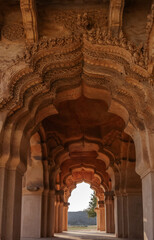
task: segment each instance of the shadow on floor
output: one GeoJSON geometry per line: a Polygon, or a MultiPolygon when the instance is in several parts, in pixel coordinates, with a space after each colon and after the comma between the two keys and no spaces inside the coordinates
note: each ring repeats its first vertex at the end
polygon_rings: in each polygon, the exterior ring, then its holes
{"type": "MultiPolygon", "coordinates": [[[[114,234],[107,234],[104,232],[94,231],[90,231],[80,230],[82,231],[76,230],[72,230],[74,231],[69,231],[61,233],[59,233],[55,234],[55,236],[51,238],[41,238],[41,240],[64,240],[68,239],[69,240],[80,240],[84,239],[89,240],[126,240],[122,238],[116,238],[114,234]]],[[[21,240],[40,240],[40,238],[21,238],[21,240]]],[[[127,239],[127,240],[136,240],[137,239],[127,239]]]]}

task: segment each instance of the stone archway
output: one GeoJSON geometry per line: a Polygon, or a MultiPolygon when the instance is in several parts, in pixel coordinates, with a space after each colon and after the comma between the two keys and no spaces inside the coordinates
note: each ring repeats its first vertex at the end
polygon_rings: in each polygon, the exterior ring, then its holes
{"type": "MultiPolygon", "coordinates": [[[[95,209],[97,218],[97,230],[104,231],[105,231],[105,210],[104,203],[105,198],[104,193],[105,191],[103,186],[101,186],[102,180],[100,176],[96,174],[95,170],[90,168],[80,167],[81,168],[77,168],[73,169],[71,173],[65,177],[64,184],[65,182],[64,189],[64,206],[68,206],[67,201],[68,203],[68,198],[70,197],[71,193],[76,187],[76,185],[84,181],[84,182],[89,184],[91,188],[95,191],[95,194],[97,198],[97,208],[95,209]]],[[[67,231],[67,212],[65,208],[64,209],[64,215],[65,213],[64,222],[64,228],[63,230],[67,231]]],[[[110,219],[110,223],[112,221],[114,221],[114,219],[110,219]]],[[[111,230],[114,232],[114,229],[111,230]]]]}
{"type": "MultiPolygon", "coordinates": [[[[79,19],[79,26],[77,34],[72,33],[67,36],[53,39],[48,38],[37,39],[37,33],[32,36],[36,29],[36,25],[31,22],[30,35],[26,29],[27,41],[36,43],[26,46],[26,51],[13,64],[3,79],[7,86],[3,88],[2,95],[0,122],[0,164],[1,168],[0,209],[0,238],[11,239],[20,239],[20,216],[22,176],[25,172],[27,167],[27,155],[31,136],[38,131],[42,131],[42,138],[48,140],[43,145],[45,159],[43,163],[45,179],[48,173],[48,183],[43,190],[44,201],[49,201],[53,206],[55,195],[54,188],[57,174],[63,161],[68,159],[76,150],[82,152],[81,156],[90,147],[97,153],[99,157],[108,156],[105,161],[108,172],[114,172],[112,176],[115,181],[114,185],[116,193],[117,209],[121,201],[125,204],[131,204],[131,198],[125,196],[131,194],[137,190],[141,192],[139,181],[134,172],[132,177],[137,184],[133,190],[131,180],[126,178],[123,185],[121,180],[125,178],[121,172],[125,169],[126,177],[130,174],[132,168],[134,169],[136,160],[136,171],[143,179],[143,191],[144,205],[147,193],[145,185],[148,181],[152,193],[153,165],[153,150],[152,146],[153,136],[153,110],[151,102],[153,102],[153,84],[151,63],[147,62],[146,55],[143,49],[139,49],[129,42],[119,29],[117,36],[111,35],[107,28],[102,32],[100,28],[87,30],[84,25],[88,20],[87,15],[81,15],[79,19]],[[66,109],[66,105],[70,101],[71,112],[74,112],[72,101],[76,101],[78,107],[91,100],[89,107],[94,106],[92,110],[86,116],[87,120],[93,110],[91,126],[95,127],[89,131],[85,128],[88,124],[80,113],[80,126],[82,130],[79,135],[61,137],[63,131],[59,132],[56,128],[46,129],[44,123],[50,121],[55,124],[53,116],[62,112],[62,108],[66,109]],[[99,117],[93,118],[98,114],[103,123],[103,115],[106,116],[106,129],[114,130],[103,134],[105,127],[100,128],[99,117]],[[136,150],[136,159],[134,150],[134,142],[136,150]],[[99,104],[99,112],[95,111],[99,104]],[[46,135],[49,130],[50,134],[46,135]]],[[[153,222],[153,217],[145,206],[144,216],[149,222],[153,222]]],[[[130,230],[125,230],[125,225],[123,230],[117,228],[117,234],[128,237],[130,230]]],[[[145,232],[150,239],[154,234],[145,221],[145,232]]],[[[35,8],[28,4],[26,8],[30,15],[35,17],[35,8]]],[[[53,235],[53,231],[46,222],[44,234],[53,235]]],[[[20,2],[23,16],[25,9],[24,1],[20,2]]],[[[114,20],[110,18],[110,28],[112,29],[114,20]]],[[[153,209],[151,193],[149,201],[153,209]]],[[[114,4],[111,4],[110,11],[114,10],[114,4]]],[[[50,221],[52,221],[52,215],[48,214],[50,221]]],[[[25,17],[23,26],[27,26],[25,17]]],[[[57,128],[62,127],[61,122],[57,128]]],[[[120,214],[119,219],[123,221],[120,214]]]]}
{"type": "MultiPolygon", "coordinates": [[[[11,169],[14,169],[24,166],[23,164],[26,162],[25,154],[28,143],[23,141],[28,140],[28,139],[31,135],[31,133],[29,133],[29,137],[28,138],[28,134],[26,139],[23,133],[27,134],[26,129],[31,129],[32,134],[34,128],[37,127],[37,121],[38,123],[53,112],[53,113],[57,113],[56,109],[52,106],[50,107],[51,111],[50,113],[48,106],[49,106],[49,98],[47,94],[47,101],[45,98],[44,102],[46,103],[42,103],[42,111],[41,109],[41,105],[37,107],[37,105],[33,104],[35,111],[33,109],[33,113],[31,112],[24,116],[21,109],[21,114],[20,116],[20,111],[16,113],[17,117],[16,119],[17,123],[17,127],[15,130],[15,125],[14,123],[11,127],[11,122],[7,122],[7,126],[5,131],[7,131],[5,135],[7,136],[6,143],[8,142],[8,137],[7,133],[9,129],[9,124],[11,128],[12,127],[12,132],[10,132],[10,140],[11,138],[13,142],[14,143],[10,145],[11,149],[8,149],[8,154],[10,154],[9,151],[11,152],[12,156],[12,160],[7,162],[7,164],[9,164],[11,169]],[[31,120],[34,125],[32,129],[31,127],[31,120]],[[35,120],[32,119],[33,115],[35,118],[35,120]],[[24,143],[24,150],[22,147],[24,143]],[[21,157],[16,158],[17,155],[21,157]],[[28,120],[28,114],[30,118],[28,120]],[[21,120],[21,116],[22,118],[24,120],[21,120]],[[12,133],[13,134],[15,135],[13,137],[12,133]],[[27,118],[27,122],[25,121],[27,118]],[[45,110],[48,109],[47,111],[45,110]]],[[[15,115],[13,115],[9,117],[13,122],[15,118],[15,115]]],[[[55,162],[57,161],[57,170],[59,165],[60,160],[54,160],[55,162]]],[[[81,91],[79,91],[79,93],[77,88],[77,93],[78,93],[77,97],[81,95],[81,91]]],[[[108,97],[107,101],[111,100],[110,95],[108,95],[108,97]]],[[[70,98],[69,93],[71,93],[70,89],[68,92],[68,98],[70,98]]],[[[86,89],[84,85],[84,89],[88,91],[90,89],[88,88],[86,89]]],[[[126,114],[125,116],[126,116],[128,115],[126,110],[126,114]]],[[[106,95],[103,94],[103,98],[105,95],[106,99],[106,95]]],[[[4,145],[5,143],[5,137],[4,139],[4,145]]],[[[5,159],[7,155],[5,153],[5,159]]],[[[12,193],[16,195],[16,192],[12,193]]],[[[104,94],[104,89],[101,93],[101,95],[103,91],[104,94]]],[[[106,90],[105,89],[105,94],[106,92],[108,94],[106,90]]],[[[109,105],[114,106],[114,104],[109,105]]],[[[61,149],[63,153],[63,151],[65,150],[61,149]]],[[[125,118],[124,120],[126,121],[126,117],[125,118]]],[[[60,95],[59,100],[61,96],[62,95],[60,95]]],[[[55,100],[55,104],[57,104],[56,102],[55,100]]],[[[111,111],[113,107],[111,107],[111,111]]],[[[116,111],[116,109],[113,110],[116,111]]],[[[120,110],[121,111],[119,108],[118,111],[120,110]]],[[[65,97],[67,96],[66,94],[65,97]]],[[[50,157],[50,152],[49,155],[50,157]]]]}
{"type": "MultiPolygon", "coordinates": [[[[83,154],[87,154],[86,153],[85,151],[87,147],[88,152],[90,148],[93,149],[98,152],[95,157],[98,155],[104,159],[106,166],[108,166],[108,168],[112,161],[112,165],[113,164],[115,160],[114,159],[114,155],[113,153],[109,154],[109,149],[105,149],[101,152],[99,154],[100,144],[98,140],[98,144],[96,140],[95,141],[94,145],[92,142],[94,141],[89,141],[87,137],[87,141],[85,138],[84,143],[84,149],[83,146],[83,141],[77,141],[77,145],[74,141],[70,144],[69,151],[69,156],[74,154],[75,153],[73,149],[77,149],[77,156],[74,156],[75,158],[81,156],[84,157],[84,155],[82,156],[82,154],[78,156],[79,150],[82,149],[83,153],[83,154]],[[107,155],[111,155],[110,159],[104,155],[103,151],[105,151],[106,156],[107,155]]],[[[54,144],[56,143],[56,145],[54,145],[54,148],[50,144],[50,136],[48,142],[46,146],[52,150],[51,154],[50,151],[49,151],[47,156],[49,160],[49,161],[53,161],[54,158],[53,166],[51,169],[51,178],[52,180],[50,181],[51,187],[51,193],[54,186],[55,179],[54,178],[55,174],[58,170],[60,166],[63,162],[63,154],[65,155],[64,159],[68,159],[68,154],[62,146],[57,146],[58,141],[58,136],[55,135],[53,139],[53,135],[51,135],[52,137],[52,142],[54,140],[54,144]]],[[[51,112],[46,112],[39,107],[40,113],[36,112],[38,111],[36,109],[35,118],[36,120],[33,122],[39,121],[37,122],[41,121],[44,116],[42,113],[43,113],[43,111],[47,114],[51,114],[51,112]]],[[[23,123],[20,118],[20,124],[18,125],[17,134],[20,132],[18,132],[19,126],[23,124],[24,127],[25,122],[23,123]]],[[[12,161],[15,165],[15,163],[20,165],[16,165],[19,167],[21,165],[22,167],[21,163],[17,161],[17,162],[12,161]]],[[[26,150],[27,152],[26,148],[25,148],[23,152],[23,149],[20,149],[20,150],[23,155],[26,150]]],[[[47,231],[47,234],[53,234],[52,228],[50,233],[50,230],[47,231]]],[[[53,107],[51,107],[51,111],[53,111],[53,113],[57,113],[53,107]]],[[[22,142],[23,141],[23,137],[19,138],[19,134],[17,136],[19,141],[20,138],[22,142]]],[[[34,124],[34,130],[31,130],[32,134],[36,127],[34,124]]],[[[28,143],[23,146],[25,147],[28,143]]],[[[96,161],[94,165],[95,167],[96,163],[96,161]]],[[[85,164],[87,163],[84,160],[85,164]]],[[[98,165],[99,168],[99,162],[97,165],[98,165]]],[[[46,190],[49,191],[50,189],[46,190]]],[[[29,124],[29,122],[26,123],[29,124]]],[[[45,108],[46,110],[46,105],[45,108]]],[[[107,140],[108,142],[108,137],[107,140]]],[[[95,151],[94,154],[95,156],[95,151]]],[[[47,197],[48,199],[48,194],[47,197]]],[[[47,227],[46,225],[45,228],[47,227]]]]}

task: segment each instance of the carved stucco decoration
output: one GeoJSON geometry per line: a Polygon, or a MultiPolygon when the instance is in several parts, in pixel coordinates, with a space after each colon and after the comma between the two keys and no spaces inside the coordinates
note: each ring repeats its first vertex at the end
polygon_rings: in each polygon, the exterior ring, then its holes
{"type": "Polygon", "coordinates": [[[79,168],[81,169],[74,169],[74,170],[71,175],[67,176],[67,177],[63,182],[62,189],[65,189],[66,193],[66,197],[70,195],[67,193],[71,193],[71,192],[76,186],[76,184],[81,182],[84,181],[90,184],[92,189],[96,191],[96,196],[100,199],[98,200],[103,200],[104,198],[104,190],[109,190],[110,187],[107,185],[105,184],[104,186],[102,182],[103,182],[99,176],[95,174],[93,169],[89,170],[91,169],[79,168]]]}
{"type": "MultiPolygon", "coordinates": [[[[45,123],[44,121],[43,124],[47,132],[46,131],[47,137],[47,144],[49,153],[49,157],[50,155],[52,160],[53,159],[52,154],[53,156],[52,152],[59,146],[57,145],[62,145],[68,152],[66,156],[66,158],[70,158],[73,157],[71,152],[69,152],[70,147],[73,144],[80,145],[84,146],[94,144],[97,146],[99,153],[100,153],[104,154],[102,156],[106,155],[110,160],[111,161],[106,162],[106,168],[110,165],[108,164],[114,165],[114,163],[119,164],[119,156],[114,157],[115,153],[113,152],[112,145],[116,140],[120,140],[121,136],[122,136],[122,132],[115,129],[110,131],[106,134],[102,136],[102,138],[94,136],[90,136],[86,135],[83,139],[83,135],[79,136],[76,140],[72,137],[67,138],[67,133],[66,136],[61,133],[57,128],[53,130],[50,129],[45,126],[47,125],[48,127],[48,119],[45,123]]],[[[103,126],[109,128],[111,123],[112,124],[121,127],[122,123],[119,119],[119,121],[114,118],[111,120],[103,126]]],[[[85,157],[83,156],[77,155],[77,152],[75,157],[80,158],[85,157]]],[[[58,120],[55,119],[53,123],[51,124],[55,125],[58,120]]],[[[65,158],[62,157],[61,162],[65,161],[65,158]]],[[[62,126],[59,122],[59,127],[61,130],[62,126]]],[[[65,126],[65,132],[67,132],[68,131],[65,126]]],[[[81,164],[80,162],[76,162],[76,164],[81,164]]],[[[94,154],[96,158],[97,154],[97,153],[94,154]]],[[[92,157],[90,154],[89,158],[92,157]]],[[[50,119],[51,120],[52,116],[50,119]]]]}
{"type": "Polygon", "coordinates": [[[92,181],[94,173],[90,171],[85,171],[85,169],[80,169],[82,170],[78,171],[77,170],[72,172],[72,176],[73,180],[78,182],[79,181],[84,181],[84,180],[88,181],[92,181]]]}
{"type": "MultiPolygon", "coordinates": [[[[109,90],[113,92],[116,97],[120,96],[120,100],[122,95],[127,99],[130,98],[130,109],[131,107],[132,98],[130,93],[128,93],[127,87],[129,82],[130,91],[136,93],[136,87],[140,90],[144,88],[144,84],[153,88],[153,79],[147,70],[147,53],[142,49],[138,49],[124,38],[123,33],[117,38],[113,38],[110,34],[105,31],[101,32],[98,28],[97,30],[91,30],[81,36],[72,34],[68,37],[54,39],[42,38],[38,43],[27,45],[24,55],[18,59],[19,64],[25,62],[29,65],[27,68],[22,70],[18,73],[13,75],[9,85],[10,90],[10,94],[9,98],[2,101],[0,105],[1,111],[6,107],[15,111],[23,106],[23,102],[21,99],[26,96],[25,93],[34,94],[39,92],[46,94],[52,91],[55,98],[56,89],[66,86],[71,88],[77,84],[79,85],[82,79],[89,78],[90,84],[104,87],[109,86],[109,90]],[[83,59],[85,63],[93,68],[101,63],[101,67],[105,73],[105,71],[115,77],[117,73],[117,81],[113,81],[113,77],[108,77],[106,74],[102,77],[97,77],[96,81],[84,71],[84,75],[82,74],[83,68],[83,59]],[[126,90],[119,88],[119,80],[126,85],[126,90]],[[20,94],[20,104],[16,107],[19,98],[20,94]],[[21,87],[23,83],[24,87],[21,95],[21,87]],[[30,78],[32,83],[28,84],[24,84],[30,82],[30,78]],[[131,81],[131,78],[136,80],[131,81]]],[[[136,110],[134,110],[134,117],[136,113],[136,110]]],[[[139,90],[138,93],[140,99],[139,90]]]]}
{"type": "MultiPolygon", "coordinates": [[[[57,40],[54,51],[52,48],[53,41],[48,40],[51,44],[49,44],[49,49],[47,42],[43,40],[37,45],[29,45],[28,49],[25,54],[20,60],[22,63],[24,60],[30,59],[29,66],[13,75],[9,85],[10,95],[8,99],[2,101],[1,106],[3,109],[3,103],[9,109],[18,101],[14,99],[19,99],[19,94],[21,95],[20,88],[24,85],[25,92],[22,87],[22,92],[27,94],[27,91],[29,88],[30,92],[34,94],[34,92],[40,89],[41,93],[50,91],[50,85],[47,80],[50,76],[49,71],[51,68],[51,75],[53,76],[53,80],[51,82],[62,79],[72,78],[80,75],[82,67],[80,63],[82,59],[81,58],[81,53],[73,55],[74,51],[79,48],[79,44],[74,43],[72,36],[70,38],[57,40]],[[57,53],[57,47],[59,47],[59,51],[57,53]],[[62,49],[61,46],[66,46],[62,49]],[[46,53],[44,52],[46,49],[46,53]]],[[[52,87],[51,92],[55,92],[54,88],[52,83],[52,87]]],[[[68,80],[67,83],[71,84],[71,81],[68,80]]],[[[20,101],[20,105],[23,103],[20,101]]]]}
{"type": "MultiPolygon", "coordinates": [[[[101,27],[106,29],[108,25],[108,9],[103,6],[104,5],[98,7],[88,8],[79,8],[81,9],[76,8],[70,9],[65,8],[65,11],[58,9],[50,9],[50,17],[49,21],[53,23],[58,26],[62,26],[67,30],[70,32],[79,33],[80,31],[80,35],[83,31],[93,28],[101,27]]],[[[48,21],[48,18],[47,18],[43,16],[43,21],[48,21]]],[[[38,11],[40,15],[41,16],[42,16],[41,12],[38,7],[38,11]]]]}
{"type": "Polygon", "coordinates": [[[6,39],[10,41],[16,41],[24,39],[24,29],[22,25],[16,24],[12,24],[8,25],[4,25],[1,32],[2,36],[2,38],[6,39]]]}
{"type": "MultiPolygon", "coordinates": [[[[148,59],[147,50],[143,47],[137,47],[129,41],[127,40],[122,31],[120,33],[118,37],[113,37],[110,32],[104,31],[98,28],[99,29],[92,29],[91,31],[87,31],[85,38],[93,44],[95,44],[109,46],[108,52],[114,52],[114,48],[112,51],[112,46],[119,47],[122,49],[118,49],[117,47],[117,53],[119,53],[120,55],[121,51],[119,50],[123,49],[127,50],[129,52],[129,56],[128,60],[130,59],[136,64],[146,69],[147,69],[148,59]]],[[[124,58],[127,59],[128,52],[127,54],[125,51],[124,58]]]]}
{"type": "MultiPolygon", "coordinates": [[[[62,180],[64,177],[64,179],[71,173],[74,178],[82,178],[82,180],[86,177],[90,179],[91,178],[95,178],[95,173],[99,176],[101,176],[104,183],[104,186],[107,186],[108,179],[108,175],[105,171],[109,168],[111,167],[115,173],[119,167],[117,166],[122,163],[121,162],[122,158],[121,160],[122,155],[119,154],[121,153],[120,149],[122,142],[121,140],[119,143],[119,148],[118,153],[120,153],[116,155],[114,150],[114,146],[107,147],[101,144],[102,140],[96,141],[96,139],[90,139],[92,140],[88,142],[94,144],[99,144],[99,148],[98,157],[93,159],[93,161],[90,160],[91,155],[87,151],[87,154],[89,154],[87,159],[85,158],[84,158],[84,163],[82,158],[83,158],[80,154],[78,158],[70,158],[71,154],[66,152],[68,147],[64,146],[65,150],[65,151],[60,152],[62,153],[62,162],[59,162],[57,156],[60,154],[59,149],[62,149],[59,144],[57,147],[53,148],[51,152],[49,151],[52,147],[49,143],[48,147],[49,155],[53,157],[51,158],[55,161],[50,163],[51,159],[50,157],[49,163],[51,167],[57,166],[57,170],[59,167],[63,173],[62,180]],[[81,171],[79,173],[75,173],[77,168],[81,168],[82,167],[84,169],[89,168],[93,168],[93,173],[92,175],[88,175],[81,171]],[[105,163],[105,157],[104,159],[105,154],[108,159],[108,163],[105,163]],[[100,159],[102,155],[102,160],[100,160],[100,159]],[[56,152],[56,155],[53,153],[56,152]],[[101,168],[100,166],[99,164],[101,164],[101,168]]],[[[78,144],[78,141],[74,142],[72,138],[72,141],[70,141],[70,145],[73,141],[73,144],[78,144]]],[[[128,156],[128,161],[130,160],[128,156]]],[[[116,141],[116,138],[113,140],[116,141]]]]}

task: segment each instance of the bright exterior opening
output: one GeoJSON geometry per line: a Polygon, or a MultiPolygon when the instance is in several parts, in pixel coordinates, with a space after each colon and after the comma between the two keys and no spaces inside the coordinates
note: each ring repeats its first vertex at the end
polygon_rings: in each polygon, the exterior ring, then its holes
{"type": "Polygon", "coordinates": [[[90,185],[84,182],[83,182],[79,184],[78,183],[76,189],[73,190],[69,199],[69,203],[70,203],[68,211],[71,212],[83,211],[84,210],[88,208],[90,199],[91,197],[91,193],[92,195],[93,191],[90,187],[90,185]]]}
{"type": "Polygon", "coordinates": [[[71,196],[68,202],[70,203],[68,211],[68,230],[79,230],[83,229],[88,230],[96,230],[96,217],[89,217],[87,211],[87,210],[89,207],[89,202],[91,201],[92,195],[94,192],[90,187],[90,185],[84,182],[83,182],[79,184],[78,183],[76,189],[72,191],[71,196]]]}

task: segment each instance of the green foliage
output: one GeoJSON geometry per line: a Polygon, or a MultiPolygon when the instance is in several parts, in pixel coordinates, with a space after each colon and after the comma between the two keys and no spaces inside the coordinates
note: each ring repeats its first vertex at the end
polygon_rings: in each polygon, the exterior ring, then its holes
{"type": "Polygon", "coordinates": [[[89,204],[89,206],[86,210],[86,211],[88,215],[88,217],[96,217],[96,213],[95,210],[97,202],[97,199],[95,193],[93,193],[92,195],[91,193],[91,198],[89,204]]]}

